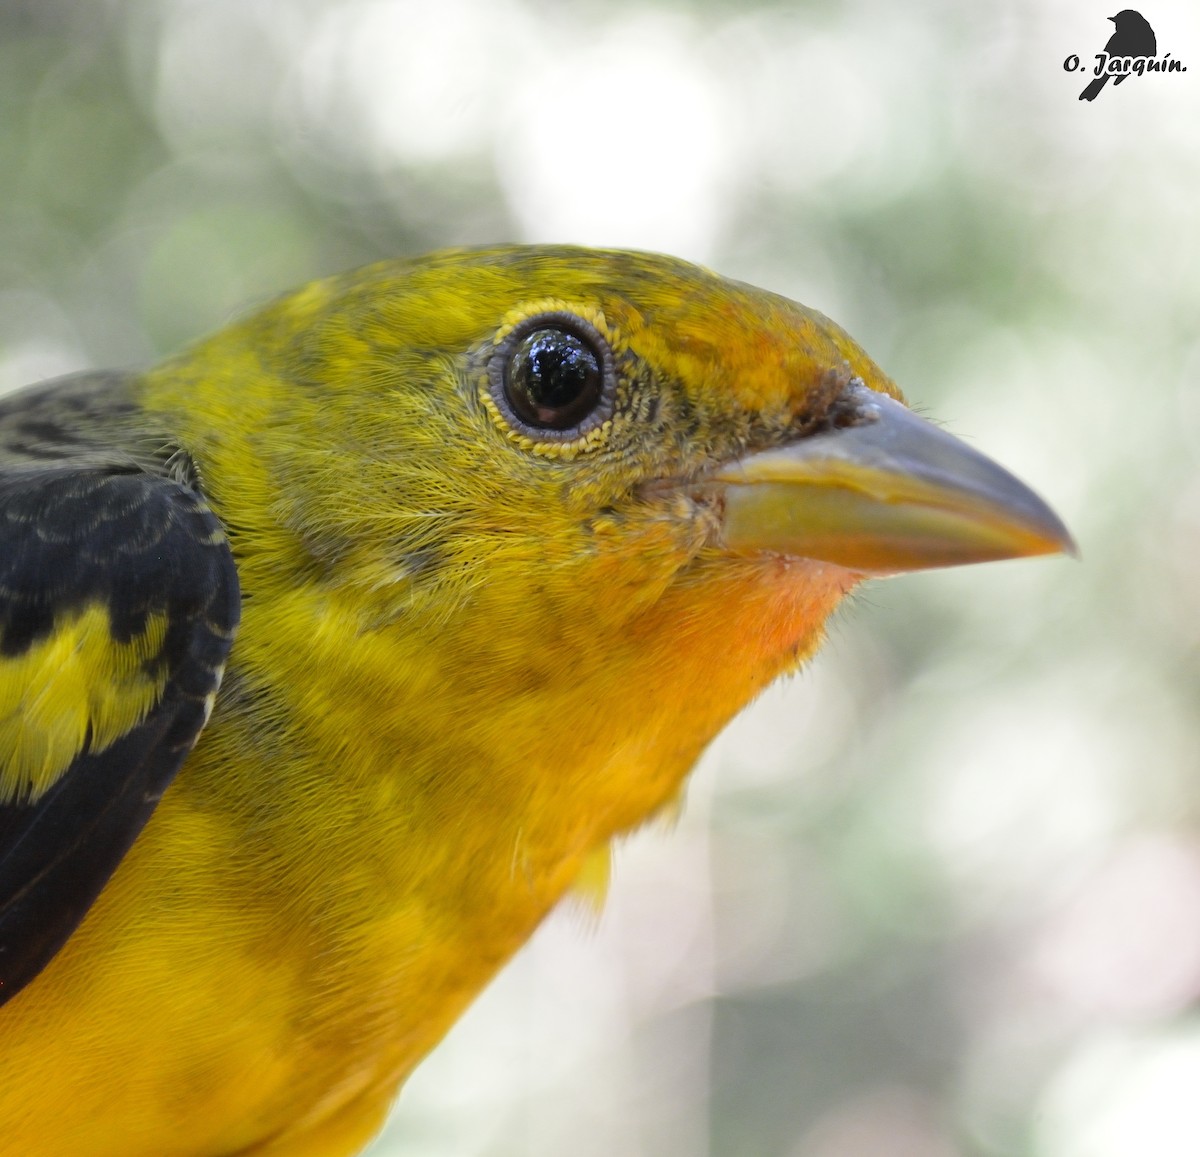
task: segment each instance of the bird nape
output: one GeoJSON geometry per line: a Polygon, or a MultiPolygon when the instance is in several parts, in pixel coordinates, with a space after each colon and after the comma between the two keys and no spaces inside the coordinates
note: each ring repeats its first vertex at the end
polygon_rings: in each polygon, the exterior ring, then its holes
{"type": "Polygon", "coordinates": [[[762,688],[812,655],[836,603],[865,576],[1070,549],[1068,532],[1045,504],[998,465],[907,410],[896,387],[840,328],[813,310],[665,256],[561,247],[507,247],[394,261],[306,286],[146,373],[78,374],[0,400],[0,1000],[0,1150],[25,1157],[334,1157],[355,1153],[374,1135],[403,1079],[610,841],[671,803],[705,744],[762,688]]]}

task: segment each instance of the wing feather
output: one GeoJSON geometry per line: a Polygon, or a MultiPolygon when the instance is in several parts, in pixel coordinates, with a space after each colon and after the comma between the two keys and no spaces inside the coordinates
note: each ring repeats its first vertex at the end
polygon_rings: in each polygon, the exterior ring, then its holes
{"type": "Polygon", "coordinates": [[[13,467],[0,473],[0,1004],[33,979],[69,937],[151,814],[207,720],[240,615],[237,569],[220,523],[194,488],[133,467],[83,468],[66,465],[13,467]]]}

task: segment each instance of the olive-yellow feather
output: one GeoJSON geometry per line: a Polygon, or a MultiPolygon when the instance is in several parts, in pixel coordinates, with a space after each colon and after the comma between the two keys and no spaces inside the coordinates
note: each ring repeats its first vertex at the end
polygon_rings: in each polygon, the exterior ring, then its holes
{"type": "Polygon", "coordinates": [[[667,257],[581,249],[507,247],[392,262],[306,286],[145,374],[87,376],[33,388],[0,402],[0,985],[0,1153],[35,1157],[338,1157],[366,1144],[406,1075],[574,882],[601,893],[610,840],[671,803],[702,748],[751,697],[818,647],[829,612],[865,574],[1069,548],[1069,537],[1050,510],[1008,474],[909,413],[895,387],[845,333],[815,311],[667,257]]]}

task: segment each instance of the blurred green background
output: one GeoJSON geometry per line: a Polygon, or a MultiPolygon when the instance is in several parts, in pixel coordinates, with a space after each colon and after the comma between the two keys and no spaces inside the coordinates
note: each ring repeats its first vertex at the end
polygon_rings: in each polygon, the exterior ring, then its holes
{"type": "Polygon", "coordinates": [[[1196,1157],[1200,1140],[1200,416],[1200,12],[1182,0],[1141,10],[1186,73],[1146,75],[1080,104],[1085,75],[1062,69],[1070,52],[1089,62],[1113,29],[1097,3],[1022,0],[970,7],[942,0],[660,4],[530,0],[0,0],[0,390],[77,368],[148,363],[290,285],[367,261],[441,246],[511,240],[622,244],[670,251],[807,302],[843,323],[926,411],[1015,470],[1053,502],[1077,535],[1084,559],[1011,563],[872,584],[836,619],[827,648],[803,675],[770,691],[718,740],[694,778],[688,810],[674,830],[643,832],[623,844],[605,916],[558,912],[411,1081],[375,1154],[487,1157],[1196,1157]]]}

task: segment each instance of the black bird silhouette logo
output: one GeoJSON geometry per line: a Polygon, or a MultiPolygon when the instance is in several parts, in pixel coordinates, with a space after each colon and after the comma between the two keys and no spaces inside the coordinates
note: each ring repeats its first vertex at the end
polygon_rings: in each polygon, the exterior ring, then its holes
{"type": "MultiPolygon", "coordinates": [[[[1109,59],[1117,57],[1156,57],[1157,45],[1153,28],[1138,11],[1126,9],[1109,18],[1115,25],[1115,31],[1106,44],[1104,51],[1109,59]]],[[[1079,100],[1093,101],[1110,79],[1110,74],[1106,73],[1092,80],[1080,94],[1079,100]]],[[[1131,70],[1112,77],[1117,86],[1134,74],[1131,70]]]]}

